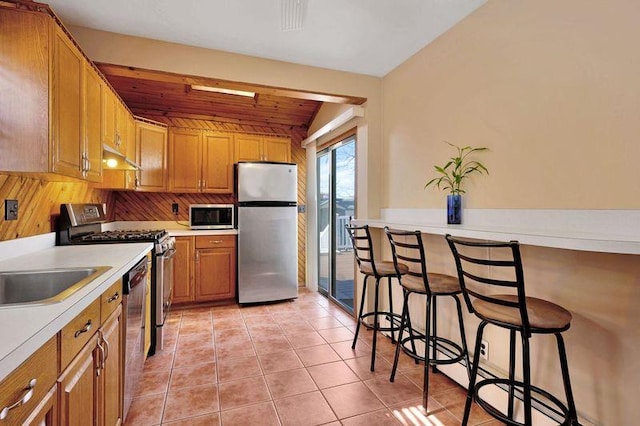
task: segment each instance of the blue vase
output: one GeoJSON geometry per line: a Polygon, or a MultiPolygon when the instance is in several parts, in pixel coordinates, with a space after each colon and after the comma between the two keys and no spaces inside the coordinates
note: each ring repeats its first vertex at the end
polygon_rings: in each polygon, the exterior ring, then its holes
{"type": "Polygon", "coordinates": [[[461,224],[462,214],[462,196],[459,194],[451,194],[447,196],[447,224],[461,224]]]}

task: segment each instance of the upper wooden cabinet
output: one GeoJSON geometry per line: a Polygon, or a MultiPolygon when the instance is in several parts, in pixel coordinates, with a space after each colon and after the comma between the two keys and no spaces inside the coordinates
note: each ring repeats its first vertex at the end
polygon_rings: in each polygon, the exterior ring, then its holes
{"type": "Polygon", "coordinates": [[[168,136],[167,126],[136,120],[135,124],[136,138],[136,153],[135,157],[137,164],[141,166],[142,170],[137,172],[137,189],[143,191],[153,191],[162,192],[167,190],[168,171],[167,168],[167,134],[168,136]]]}
{"type": "Polygon", "coordinates": [[[69,37],[55,24],[50,16],[40,13],[0,6],[0,27],[2,31],[2,42],[0,46],[0,56],[2,60],[2,77],[0,81],[0,121],[2,128],[0,135],[0,170],[18,172],[51,172],[72,177],[91,180],[99,180],[101,167],[95,148],[95,130],[92,123],[95,119],[96,105],[95,71],[69,37]]]}
{"type": "Polygon", "coordinates": [[[244,161],[260,161],[283,162],[291,162],[291,154],[290,139],[285,137],[276,137],[255,135],[243,134],[237,134],[235,138],[235,154],[234,158],[235,162],[244,161]]]}
{"type": "Polygon", "coordinates": [[[171,129],[170,133],[169,154],[169,190],[173,192],[190,192],[233,193],[233,135],[225,133],[212,133],[195,130],[181,129],[171,129]]]}

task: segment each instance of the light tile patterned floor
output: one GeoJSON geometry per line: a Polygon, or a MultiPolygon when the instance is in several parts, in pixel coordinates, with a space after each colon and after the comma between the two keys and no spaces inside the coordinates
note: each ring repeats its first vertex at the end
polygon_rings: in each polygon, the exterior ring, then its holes
{"type": "MultiPolygon", "coordinates": [[[[356,320],[318,294],[301,289],[299,298],[292,302],[246,307],[232,306],[196,308],[173,311],[165,327],[166,339],[165,349],[147,360],[143,377],[126,422],[127,426],[161,425],[261,425],[303,426],[308,425],[406,425],[460,425],[466,391],[440,373],[431,376],[429,409],[426,414],[421,404],[422,367],[403,359],[395,383],[388,382],[394,347],[386,337],[379,336],[375,372],[369,372],[371,331],[362,330],[355,350],[350,349],[356,320]]],[[[470,424],[488,426],[499,425],[477,407],[473,408],[470,424]]]]}

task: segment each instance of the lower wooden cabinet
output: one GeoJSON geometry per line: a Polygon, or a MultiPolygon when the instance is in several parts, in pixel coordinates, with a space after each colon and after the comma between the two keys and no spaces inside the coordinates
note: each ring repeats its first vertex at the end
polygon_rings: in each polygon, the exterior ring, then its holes
{"type": "Polygon", "coordinates": [[[64,371],[58,380],[60,397],[60,420],[62,425],[90,425],[97,424],[98,412],[97,400],[98,380],[96,365],[99,365],[98,354],[96,350],[99,337],[95,333],[83,348],[64,371]]]}
{"type": "Polygon", "coordinates": [[[181,303],[188,303],[194,301],[193,284],[194,245],[194,237],[176,237],[175,247],[176,251],[174,258],[173,273],[173,292],[172,303],[180,304],[181,303]]]}
{"type": "Polygon", "coordinates": [[[79,425],[118,426],[123,424],[123,348],[123,313],[120,294],[122,283],[121,279],[79,314],[0,383],[0,425],[79,425]]]}
{"type": "Polygon", "coordinates": [[[7,425],[32,424],[24,419],[49,419],[44,425],[57,425],[56,407],[50,407],[47,399],[57,400],[50,395],[50,389],[55,386],[57,374],[58,350],[57,337],[53,337],[0,383],[0,424],[7,425]],[[24,402],[19,404],[19,400],[24,402]]]}
{"type": "Polygon", "coordinates": [[[236,235],[209,235],[208,236],[186,237],[176,237],[176,248],[177,252],[174,265],[174,292],[173,303],[182,303],[205,302],[234,299],[236,295],[236,235]]]}

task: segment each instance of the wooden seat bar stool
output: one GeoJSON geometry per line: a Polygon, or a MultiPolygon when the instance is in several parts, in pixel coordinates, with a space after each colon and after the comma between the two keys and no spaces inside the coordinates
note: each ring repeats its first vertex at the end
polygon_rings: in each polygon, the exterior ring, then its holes
{"type": "Polygon", "coordinates": [[[445,235],[454,257],[467,308],[481,320],[477,332],[473,363],[462,425],[467,425],[473,400],[492,416],[508,425],[532,425],[532,394],[540,395],[557,407],[564,417],[563,425],[579,425],[572,392],[564,341],[561,333],[569,329],[572,317],[570,312],[558,305],[548,301],[526,296],[521,254],[518,241],[502,242],[469,240],[445,235]],[[567,405],[547,391],[531,384],[529,339],[535,334],[554,334],[556,339],[567,405]],[[509,330],[509,378],[490,378],[477,381],[478,369],[483,332],[488,323],[509,330]],[[508,401],[506,409],[500,410],[490,404],[479,395],[480,389],[488,385],[498,385],[508,390],[508,401]],[[522,380],[515,380],[516,333],[520,333],[522,349],[522,380]],[[524,424],[516,421],[514,406],[517,389],[523,401],[524,413],[524,424]]]}
{"type": "Polygon", "coordinates": [[[393,312],[393,304],[391,279],[398,276],[397,268],[402,274],[408,271],[408,266],[400,265],[396,268],[393,262],[387,261],[375,261],[374,256],[372,241],[368,225],[360,226],[352,226],[348,224],[345,226],[351,240],[355,258],[360,271],[364,276],[361,300],[355,335],[351,349],[355,349],[361,324],[369,329],[373,329],[371,363],[370,370],[374,372],[375,364],[377,331],[390,331],[392,340],[395,344],[394,332],[399,329],[395,324],[399,321],[400,315],[393,312]],[[363,312],[366,296],[367,282],[370,277],[375,278],[374,301],[374,311],[365,313],[363,312]],[[389,301],[388,311],[380,311],[379,306],[379,285],[382,278],[387,278],[389,301]],[[389,327],[380,327],[380,317],[387,318],[389,322],[389,327]],[[373,324],[367,324],[366,319],[373,316],[373,324]]]}
{"type": "Polygon", "coordinates": [[[390,242],[395,265],[405,264],[409,266],[410,271],[399,277],[404,296],[400,329],[390,381],[394,381],[401,349],[415,360],[424,362],[423,406],[426,411],[428,404],[429,374],[429,366],[436,372],[437,365],[457,363],[464,360],[468,375],[471,374],[462,313],[462,306],[458,296],[462,293],[458,278],[453,276],[437,273],[429,273],[427,269],[424,245],[420,231],[410,231],[392,230],[385,226],[385,232],[390,242]],[[438,335],[437,326],[437,300],[445,297],[450,297],[455,301],[461,344],[438,335]],[[418,333],[412,328],[410,312],[408,307],[409,297],[414,294],[426,296],[425,334],[418,333]],[[417,352],[415,342],[422,339],[425,347],[424,356],[417,352]],[[438,358],[438,348],[448,356],[438,358]],[[404,329],[408,329],[408,337],[403,337],[404,329]]]}

